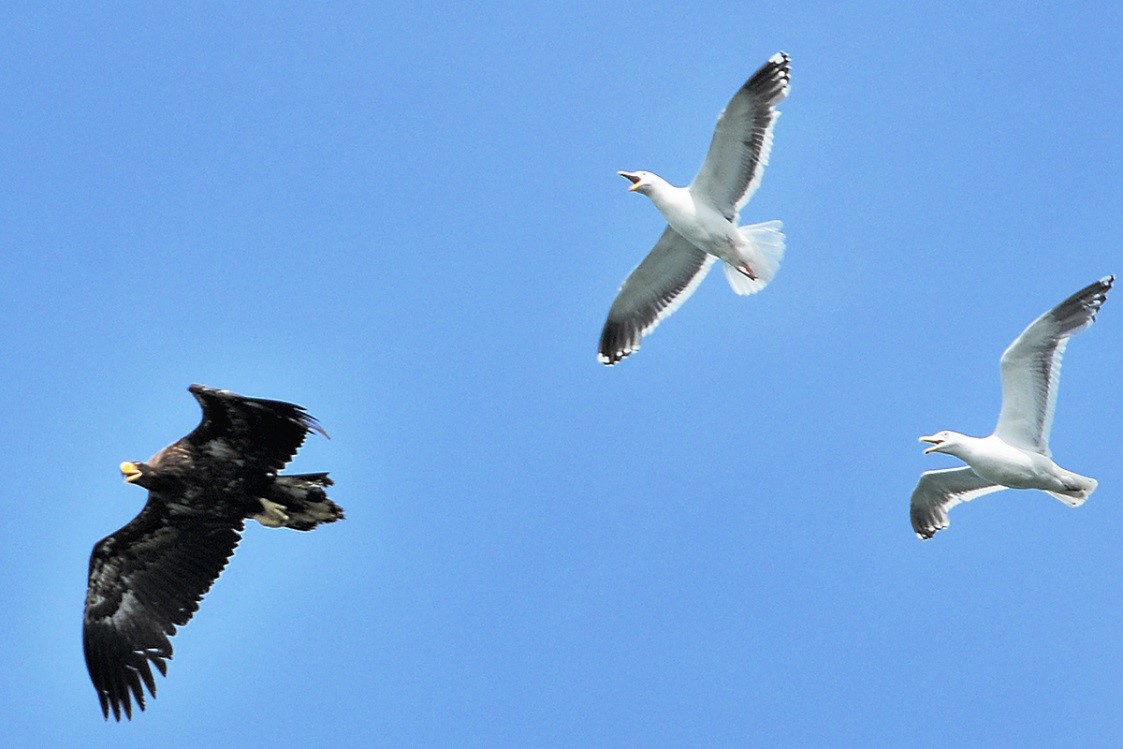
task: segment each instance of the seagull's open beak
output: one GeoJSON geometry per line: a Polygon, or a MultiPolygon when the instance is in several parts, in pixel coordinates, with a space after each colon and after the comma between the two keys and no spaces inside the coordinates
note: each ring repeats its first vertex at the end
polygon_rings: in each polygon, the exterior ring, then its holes
{"type": "Polygon", "coordinates": [[[142,477],[143,473],[139,466],[133,462],[122,462],[120,465],[120,470],[126,482],[131,483],[142,477]]]}
{"type": "Polygon", "coordinates": [[[629,191],[635,191],[639,186],[641,179],[639,174],[619,171],[618,174],[633,183],[629,189],[629,191]]]}
{"type": "Polygon", "coordinates": [[[929,443],[933,446],[924,451],[924,454],[929,454],[937,450],[943,441],[934,436],[921,436],[919,439],[920,442],[929,443]]]}

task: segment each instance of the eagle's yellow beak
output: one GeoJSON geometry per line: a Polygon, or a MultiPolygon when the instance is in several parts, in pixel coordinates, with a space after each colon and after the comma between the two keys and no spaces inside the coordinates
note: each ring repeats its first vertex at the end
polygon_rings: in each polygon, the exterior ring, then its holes
{"type": "Polygon", "coordinates": [[[124,477],[125,481],[130,483],[135,481],[143,475],[141,470],[136,463],[127,461],[120,464],[120,471],[124,477]]]}

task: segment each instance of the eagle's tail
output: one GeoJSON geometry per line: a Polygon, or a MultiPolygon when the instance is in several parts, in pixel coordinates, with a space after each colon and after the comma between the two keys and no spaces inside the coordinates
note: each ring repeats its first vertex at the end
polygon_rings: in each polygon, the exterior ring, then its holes
{"type": "Polygon", "coordinates": [[[308,531],[320,524],[333,522],[344,517],[343,509],[328,498],[325,489],[333,484],[327,473],[285,475],[276,477],[268,501],[263,501],[263,513],[254,517],[264,524],[274,527],[282,526],[301,531],[308,531]]]}

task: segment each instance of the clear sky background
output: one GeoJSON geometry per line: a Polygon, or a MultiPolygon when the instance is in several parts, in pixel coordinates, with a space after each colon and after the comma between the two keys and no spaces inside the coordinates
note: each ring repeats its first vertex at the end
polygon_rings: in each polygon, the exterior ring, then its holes
{"type": "Polygon", "coordinates": [[[0,9],[0,380],[5,418],[0,556],[0,697],[8,746],[752,746],[1119,745],[1123,740],[1123,463],[1123,298],[1109,298],[1098,323],[1069,346],[1052,444],[1061,465],[1099,479],[1100,490],[1078,511],[1036,492],[999,493],[953,511],[951,529],[924,543],[909,528],[907,501],[921,471],[957,463],[923,453],[916,437],[945,428],[986,435],[999,412],[998,355],[1033,318],[1097,277],[1123,271],[1123,14],[1118,3],[867,3],[860,12],[835,3],[411,3],[114,5],[94,9],[30,1],[0,9]],[[123,724],[103,721],[81,654],[80,627],[90,547],[139,512],[145,493],[120,481],[118,462],[145,458],[198,423],[190,382],[301,403],[333,436],[310,439],[291,469],[332,471],[347,520],[307,534],[253,527],[193,621],[174,638],[175,658],[148,711],[123,724]],[[718,111],[755,68],[781,48],[792,56],[792,90],[777,127],[771,166],[742,220],[783,219],[789,248],[776,282],[757,297],[736,298],[718,272],[630,358],[611,370],[595,362],[596,339],[618,285],[663,230],[659,212],[614,172],[646,168],[684,185],[701,162],[718,111]]]}

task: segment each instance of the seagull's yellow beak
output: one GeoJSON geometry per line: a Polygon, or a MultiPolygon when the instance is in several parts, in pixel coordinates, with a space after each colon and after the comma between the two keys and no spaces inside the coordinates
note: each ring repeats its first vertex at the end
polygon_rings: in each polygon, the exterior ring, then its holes
{"type": "Polygon", "coordinates": [[[641,178],[638,174],[621,171],[619,171],[618,174],[632,182],[632,186],[627,189],[630,191],[635,191],[640,185],[641,178]]]}
{"type": "Polygon", "coordinates": [[[933,446],[924,451],[924,454],[929,454],[937,450],[942,441],[934,435],[929,436],[921,436],[919,439],[920,442],[929,443],[933,446]]]}
{"type": "Polygon", "coordinates": [[[124,477],[124,480],[129,483],[133,482],[140,478],[143,474],[140,468],[136,463],[127,461],[120,464],[120,471],[124,477]]]}

